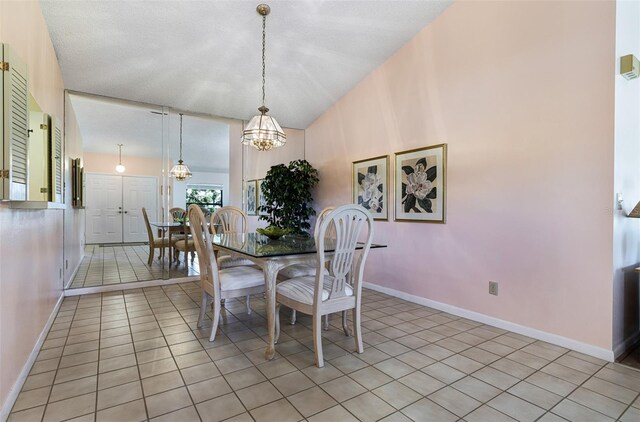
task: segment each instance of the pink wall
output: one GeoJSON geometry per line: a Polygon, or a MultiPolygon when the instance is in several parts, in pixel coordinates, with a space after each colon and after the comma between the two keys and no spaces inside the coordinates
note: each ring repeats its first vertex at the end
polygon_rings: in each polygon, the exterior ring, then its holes
{"type": "MultiPolygon", "coordinates": [[[[12,389],[51,313],[62,292],[62,278],[58,274],[62,269],[63,233],[63,210],[9,210],[6,204],[0,204],[0,402],[4,413],[12,389]]],[[[13,2],[0,1],[0,42],[9,44],[28,65],[30,89],[34,97],[43,110],[59,119],[63,119],[63,83],[53,47],[38,2],[33,1],[13,2]]]]}
{"type": "Polygon", "coordinates": [[[612,343],[612,226],[613,170],[615,2],[457,2],[315,121],[306,131],[306,158],[320,170],[317,208],[351,201],[351,161],[387,154],[403,150],[448,142],[447,224],[376,222],[376,242],[387,243],[387,250],[373,251],[367,265],[366,281],[554,334],[611,351],[612,343]],[[500,296],[488,296],[488,280],[500,282],[500,296]]]}

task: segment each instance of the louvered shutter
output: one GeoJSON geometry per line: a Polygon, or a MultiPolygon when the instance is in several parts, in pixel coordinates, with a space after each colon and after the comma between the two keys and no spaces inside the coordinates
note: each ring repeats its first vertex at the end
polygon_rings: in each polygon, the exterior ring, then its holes
{"type": "Polygon", "coordinates": [[[62,130],[59,125],[57,119],[52,118],[53,131],[51,153],[51,176],[52,184],[51,188],[52,196],[52,201],[54,202],[63,203],[63,170],[62,166],[63,162],[63,141],[62,130]]]}
{"type": "Polygon", "coordinates": [[[4,171],[8,170],[8,174],[4,173],[3,182],[3,199],[18,200],[26,200],[28,189],[27,159],[28,155],[28,131],[29,125],[27,67],[7,45],[2,45],[3,53],[3,62],[8,63],[8,69],[3,70],[3,111],[4,131],[3,153],[4,171]]]}

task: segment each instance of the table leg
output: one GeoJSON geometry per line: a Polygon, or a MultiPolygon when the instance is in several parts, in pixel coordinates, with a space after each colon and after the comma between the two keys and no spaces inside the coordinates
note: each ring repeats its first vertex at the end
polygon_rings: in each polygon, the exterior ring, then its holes
{"type": "Polygon", "coordinates": [[[169,254],[169,268],[171,268],[172,262],[172,256],[173,250],[171,241],[172,231],[170,227],[168,230],[168,240],[169,248],[168,246],[169,254]]]}
{"type": "Polygon", "coordinates": [[[284,266],[273,259],[264,263],[263,270],[265,278],[267,319],[268,331],[268,343],[265,352],[265,358],[270,361],[275,355],[275,345],[274,341],[275,337],[275,326],[276,286],[277,275],[280,269],[284,266]]]}

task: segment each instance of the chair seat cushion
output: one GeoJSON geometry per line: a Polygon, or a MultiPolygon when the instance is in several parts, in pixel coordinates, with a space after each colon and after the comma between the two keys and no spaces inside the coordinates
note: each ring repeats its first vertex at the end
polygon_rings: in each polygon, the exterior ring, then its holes
{"type": "Polygon", "coordinates": [[[220,289],[224,291],[240,289],[261,286],[265,285],[264,275],[262,271],[248,266],[239,266],[235,267],[219,270],[220,289]]]}
{"type": "Polygon", "coordinates": [[[165,247],[169,245],[169,239],[167,238],[155,238],[154,237],[153,242],[154,247],[160,247],[165,246],[165,247]]]}
{"type": "Polygon", "coordinates": [[[300,264],[296,264],[284,268],[278,272],[278,275],[282,276],[286,278],[293,278],[305,276],[311,276],[315,275],[316,267],[312,265],[300,264]]]}
{"type": "Polygon", "coordinates": [[[256,265],[252,261],[244,258],[229,256],[231,255],[222,255],[224,256],[219,256],[217,260],[218,266],[221,269],[229,268],[239,266],[251,266],[256,265]]]}
{"type": "Polygon", "coordinates": [[[193,240],[192,239],[186,240],[182,239],[184,240],[179,240],[175,242],[174,241],[174,246],[176,249],[183,250],[187,249],[191,251],[191,250],[195,250],[195,245],[193,240]]]}
{"type": "MultiPolygon", "coordinates": [[[[298,302],[304,303],[309,305],[313,305],[313,301],[315,286],[315,276],[304,276],[287,280],[280,283],[276,286],[276,293],[298,302]]],[[[324,301],[328,299],[332,285],[333,277],[325,276],[322,295],[322,300],[324,301]]],[[[353,295],[353,289],[347,284],[345,288],[345,293],[348,297],[353,295]]]]}

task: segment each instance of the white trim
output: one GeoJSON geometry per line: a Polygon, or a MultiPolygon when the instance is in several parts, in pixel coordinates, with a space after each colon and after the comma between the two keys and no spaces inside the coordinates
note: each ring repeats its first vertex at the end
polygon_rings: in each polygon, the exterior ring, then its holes
{"type": "Polygon", "coordinates": [[[616,359],[618,358],[626,352],[630,350],[636,343],[640,342],[640,330],[624,340],[614,347],[614,355],[616,359]]]}
{"type": "Polygon", "coordinates": [[[14,384],[10,390],[4,403],[0,411],[0,421],[5,422],[9,416],[10,413],[32,367],[35,362],[38,355],[59,310],[65,296],[64,294],[60,294],[60,296],[39,336],[20,373],[14,384]]]}
{"type": "Polygon", "coordinates": [[[143,288],[175,284],[192,281],[198,281],[200,276],[189,276],[187,277],[173,278],[164,280],[162,279],[124,283],[112,284],[108,285],[76,288],[68,289],[64,291],[64,296],[75,296],[87,294],[91,294],[108,292],[143,288]]]}
{"type": "Polygon", "coordinates": [[[64,289],[68,289],[69,288],[81,266],[83,260],[85,256],[84,251],[84,246],[83,248],[83,252],[80,258],[76,267],[70,277],[67,283],[64,287],[64,289]]]}
{"type": "Polygon", "coordinates": [[[455,315],[530,337],[553,344],[583,353],[597,358],[612,362],[614,361],[614,351],[602,348],[581,342],[555,334],[528,327],[483,314],[425,298],[390,288],[381,286],[367,282],[363,282],[363,286],[372,290],[387,294],[391,296],[426,306],[455,315]]]}

